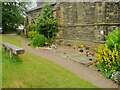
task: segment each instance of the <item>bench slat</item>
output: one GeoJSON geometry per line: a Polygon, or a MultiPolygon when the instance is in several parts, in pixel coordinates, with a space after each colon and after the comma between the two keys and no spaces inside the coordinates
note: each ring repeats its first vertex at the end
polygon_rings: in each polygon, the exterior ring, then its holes
{"type": "Polygon", "coordinates": [[[12,49],[17,50],[24,50],[24,49],[14,45],[6,42],[2,42],[2,44],[12,49]]]}
{"type": "Polygon", "coordinates": [[[22,54],[26,51],[24,49],[14,45],[7,42],[1,42],[1,43],[3,46],[4,47],[9,50],[16,55],[22,54]]]}

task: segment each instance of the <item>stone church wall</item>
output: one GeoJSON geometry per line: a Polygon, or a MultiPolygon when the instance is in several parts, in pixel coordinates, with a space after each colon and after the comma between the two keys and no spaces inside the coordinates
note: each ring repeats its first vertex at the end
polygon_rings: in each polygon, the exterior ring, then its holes
{"type": "MultiPolygon", "coordinates": [[[[120,26],[120,3],[118,2],[111,2],[113,3],[107,2],[72,2],[58,2],[60,3],[56,3],[54,7],[55,10],[54,11],[55,14],[58,19],[59,25],[59,29],[60,29],[59,33],[58,33],[56,38],[58,39],[71,40],[88,41],[93,41],[91,42],[100,41],[104,41],[105,39],[105,35],[109,34],[107,33],[113,30],[116,26],[120,26]]],[[[30,20],[34,19],[40,10],[31,12],[29,13],[28,11],[28,15],[30,20]],[[31,18],[33,19],[30,19],[31,18]]],[[[30,22],[32,22],[31,20],[30,22]]]]}
{"type": "Polygon", "coordinates": [[[85,40],[94,42],[95,41],[104,41],[105,39],[105,35],[107,35],[109,31],[112,31],[115,27],[120,25],[120,4],[118,1],[117,3],[111,2],[113,3],[106,2],[108,3],[104,2],[95,3],[93,2],[80,2],[70,3],[66,2],[68,3],[60,3],[59,6],[60,7],[58,11],[58,13],[61,15],[58,15],[59,22],[61,26],[60,29],[60,33],[59,38],[67,39],[85,40]]]}

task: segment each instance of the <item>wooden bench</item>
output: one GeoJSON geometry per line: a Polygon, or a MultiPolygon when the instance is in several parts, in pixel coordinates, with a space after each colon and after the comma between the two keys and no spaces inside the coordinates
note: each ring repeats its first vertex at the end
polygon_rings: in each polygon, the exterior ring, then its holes
{"type": "Polygon", "coordinates": [[[20,54],[22,54],[26,51],[24,49],[14,45],[7,42],[1,42],[2,45],[6,53],[6,50],[9,50],[10,54],[10,57],[11,59],[13,54],[17,56],[20,54]]]}

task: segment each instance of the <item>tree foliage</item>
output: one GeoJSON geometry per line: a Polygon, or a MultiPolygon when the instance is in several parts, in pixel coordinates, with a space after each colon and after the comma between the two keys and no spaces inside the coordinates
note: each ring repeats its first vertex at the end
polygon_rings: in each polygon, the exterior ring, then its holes
{"type": "Polygon", "coordinates": [[[48,4],[48,3],[44,5],[37,19],[37,31],[41,34],[42,34],[49,39],[49,40],[53,38],[58,31],[58,27],[57,20],[54,15],[53,12],[53,10],[50,4],[48,4]]]}
{"type": "Polygon", "coordinates": [[[22,24],[23,24],[24,21],[24,17],[23,17],[25,14],[25,10],[27,9],[26,6],[28,3],[26,2],[20,2],[19,0],[15,2],[2,2],[2,25],[3,33],[12,32],[10,31],[15,31],[18,26],[22,24]]]}

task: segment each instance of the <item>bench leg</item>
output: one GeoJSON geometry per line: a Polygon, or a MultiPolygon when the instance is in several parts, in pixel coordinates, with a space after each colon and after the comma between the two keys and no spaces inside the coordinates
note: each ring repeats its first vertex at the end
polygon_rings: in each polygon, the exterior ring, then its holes
{"type": "Polygon", "coordinates": [[[12,51],[10,51],[10,60],[12,57],[12,51]]]}
{"type": "Polygon", "coordinates": [[[7,49],[7,48],[3,46],[3,49],[6,53],[7,49]]]}
{"type": "Polygon", "coordinates": [[[7,48],[5,46],[4,49],[5,53],[7,50],[7,48]]]}

